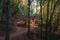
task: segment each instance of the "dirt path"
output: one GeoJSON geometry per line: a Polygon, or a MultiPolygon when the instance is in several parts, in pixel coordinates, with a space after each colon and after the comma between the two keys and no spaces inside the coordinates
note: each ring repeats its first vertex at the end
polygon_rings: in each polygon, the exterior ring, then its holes
{"type": "MultiPolygon", "coordinates": [[[[16,28],[19,29],[15,32],[10,34],[10,39],[17,36],[22,34],[28,31],[27,28],[16,28]]],[[[1,40],[5,40],[5,36],[1,36],[0,39],[1,40]]]]}

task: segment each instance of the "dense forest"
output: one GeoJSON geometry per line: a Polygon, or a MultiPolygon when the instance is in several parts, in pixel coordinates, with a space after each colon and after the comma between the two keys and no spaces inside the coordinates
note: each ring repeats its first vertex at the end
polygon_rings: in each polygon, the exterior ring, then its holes
{"type": "MultiPolygon", "coordinates": [[[[23,32],[25,31],[23,30],[27,29],[26,34],[25,32],[27,38],[28,37],[28,39],[25,39],[28,40],[60,40],[60,0],[0,0],[0,36],[5,36],[5,40],[19,40],[21,39],[19,39],[20,36],[16,39],[10,38],[9,38],[11,33],[13,33],[19,31],[18,33],[21,31],[20,28],[24,31],[23,32]],[[32,20],[32,16],[36,17],[35,18],[35,22],[33,24],[31,20],[32,20]],[[23,27],[24,29],[22,29],[23,27]]],[[[23,37],[23,39],[20,40],[22,40],[25,40],[23,37]]],[[[22,33],[23,35],[24,33],[22,33]]],[[[20,34],[21,35],[20,33],[19,36],[20,34]]]]}

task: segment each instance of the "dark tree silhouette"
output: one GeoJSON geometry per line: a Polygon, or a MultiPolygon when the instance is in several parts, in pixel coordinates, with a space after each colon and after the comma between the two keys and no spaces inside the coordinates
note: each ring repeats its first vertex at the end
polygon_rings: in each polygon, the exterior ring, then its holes
{"type": "Polygon", "coordinates": [[[41,7],[40,11],[41,15],[40,13],[41,17],[41,22],[40,27],[40,31],[39,34],[41,31],[40,38],[41,36],[41,40],[42,40],[42,23],[43,25],[42,16],[42,0],[40,0],[40,9],[41,7]]]}
{"type": "Polygon", "coordinates": [[[31,0],[28,0],[28,33],[30,33],[30,8],[31,0]]]}

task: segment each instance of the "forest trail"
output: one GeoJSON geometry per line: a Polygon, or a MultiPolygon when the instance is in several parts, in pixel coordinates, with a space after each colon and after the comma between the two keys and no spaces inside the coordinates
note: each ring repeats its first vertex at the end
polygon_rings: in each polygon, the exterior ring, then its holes
{"type": "MultiPolygon", "coordinates": [[[[22,34],[28,31],[27,28],[20,28],[22,27],[18,28],[18,30],[16,32],[10,33],[10,39],[17,36],[22,34]]],[[[5,40],[5,36],[0,36],[0,40],[5,40]]]]}

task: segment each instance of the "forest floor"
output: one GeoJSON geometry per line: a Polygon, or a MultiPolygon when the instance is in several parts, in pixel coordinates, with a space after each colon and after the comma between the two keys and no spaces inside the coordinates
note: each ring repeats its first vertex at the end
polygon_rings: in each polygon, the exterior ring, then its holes
{"type": "MultiPolygon", "coordinates": [[[[38,33],[39,32],[35,32],[37,31],[31,29],[32,32],[30,32],[32,33],[27,35],[28,31],[28,28],[18,27],[17,28],[18,30],[16,32],[10,33],[10,40],[40,40],[39,37],[40,37],[38,33]],[[30,38],[29,39],[29,37],[30,37],[30,38]]],[[[1,40],[5,40],[5,36],[1,36],[0,39],[1,40]]],[[[45,33],[43,31],[42,35],[43,33],[43,40],[45,40],[45,33]]],[[[50,37],[55,38],[52,40],[60,40],[58,39],[55,37],[53,37],[53,35],[50,37]]]]}
{"type": "MultiPolygon", "coordinates": [[[[16,27],[16,32],[10,33],[10,40],[40,40],[39,37],[40,37],[38,31],[37,33],[36,29],[33,28],[38,26],[36,25],[38,24],[30,24],[31,28],[31,32],[32,30],[31,34],[28,34],[28,28],[26,27],[16,27]]],[[[0,40],[5,40],[5,36],[0,36],[0,40]]],[[[43,40],[45,40],[45,33],[43,31],[42,35],[43,33],[43,40]]],[[[58,39],[54,37],[55,39],[52,39],[53,40],[60,40],[58,39]]],[[[52,38],[53,38],[53,36],[51,36],[52,38]]]]}
{"type": "MultiPolygon", "coordinates": [[[[27,32],[27,28],[23,28],[19,27],[17,31],[12,33],[10,33],[10,39],[18,36],[26,32],[27,32]]],[[[0,36],[0,40],[4,40],[5,38],[5,36],[0,36]]]]}

